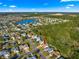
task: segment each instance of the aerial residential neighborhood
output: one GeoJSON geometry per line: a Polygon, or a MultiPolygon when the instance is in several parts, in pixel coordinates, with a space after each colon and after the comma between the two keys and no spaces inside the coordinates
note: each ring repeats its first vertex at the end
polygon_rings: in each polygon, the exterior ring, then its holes
{"type": "Polygon", "coordinates": [[[79,0],[0,0],[0,59],[79,59],[79,0]]]}
{"type": "MultiPolygon", "coordinates": [[[[11,14],[6,14],[8,15],[0,14],[2,15],[0,21],[1,21],[0,24],[0,58],[3,59],[65,59],[68,57],[66,56],[62,53],[60,49],[59,49],[55,46],[56,42],[54,45],[50,44],[51,42],[46,33],[46,31],[47,33],[49,29],[44,31],[43,33],[43,30],[45,30],[41,28],[45,26],[46,26],[50,27],[47,25],[51,25],[49,26],[53,25],[53,27],[60,24],[71,23],[73,20],[59,18],[52,16],[54,17],[47,16],[49,17],[43,16],[35,16],[29,17],[31,16],[23,17],[23,15],[21,16],[17,16],[13,15],[13,13],[11,14]]],[[[72,28],[72,27],[70,28],[71,30],[72,28]]],[[[52,44],[54,42],[53,40],[52,44]]],[[[60,44],[62,44],[61,41],[60,44]]],[[[68,15],[70,18],[69,14],[68,15]]],[[[64,17],[63,15],[62,17],[64,17]]],[[[65,24],[64,26],[66,26],[65,24]]],[[[69,25],[67,26],[69,27],[69,25]]],[[[49,34],[51,34],[50,32],[49,34]]]]}
{"type": "MultiPolygon", "coordinates": [[[[36,19],[32,17],[29,17],[29,19],[26,18],[25,20],[20,20],[16,19],[16,16],[13,16],[13,19],[12,16],[10,20],[9,18],[11,17],[7,15],[4,15],[0,20],[1,21],[0,24],[1,28],[0,29],[0,38],[1,36],[0,43],[0,48],[1,46],[0,53],[0,58],[3,59],[14,59],[19,58],[17,59],[21,58],[34,59],[42,58],[40,59],[50,59],[54,58],[59,59],[57,58],[62,58],[64,59],[64,56],[62,56],[60,51],[54,47],[50,46],[47,42],[47,41],[46,37],[41,35],[42,34],[37,34],[32,31],[32,28],[34,28],[38,26],[41,26],[39,25],[42,24],[41,27],[43,24],[40,22],[41,21],[41,18],[40,20],[39,22],[39,19],[37,16],[36,19]],[[14,19],[15,17],[15,21],[14,19]],[[37,23],[39,23],[41,23],[39,24],[37,23]]],[[[43,20],[45,18],[43,17],[42,17],[43,20]]],[[[49,21],[47,22],[51,24],[49,21]]],[[[24,17],[19,17],[22,18],[24,17]]],[[[47,18],[50,19],[52,18],[47,18]]]]}

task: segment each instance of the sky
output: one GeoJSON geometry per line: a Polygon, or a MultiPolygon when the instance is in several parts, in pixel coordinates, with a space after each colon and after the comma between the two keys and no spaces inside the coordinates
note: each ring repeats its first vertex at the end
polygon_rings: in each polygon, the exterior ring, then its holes
{"type": "Polygon", "coordinates": [[[0,0],[0,12],[79,12],[79,0],[0,0]]]}

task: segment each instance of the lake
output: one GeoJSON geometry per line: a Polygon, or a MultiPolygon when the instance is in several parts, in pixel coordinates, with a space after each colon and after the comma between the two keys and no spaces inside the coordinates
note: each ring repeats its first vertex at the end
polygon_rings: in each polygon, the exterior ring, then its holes
{"type": "Polygon", "coordinates": [[[37,20],[35,19],[26,19],[22,20],[18,22],[15,23],[18,24],[22,24],[20,25],[26,24],[33,23],[31,24],[36,24],[37,22],[37,20]]]}

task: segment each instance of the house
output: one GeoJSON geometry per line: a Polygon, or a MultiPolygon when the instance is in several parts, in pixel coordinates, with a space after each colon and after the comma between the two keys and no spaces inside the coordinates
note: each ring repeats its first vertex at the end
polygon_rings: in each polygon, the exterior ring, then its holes
{"type": "Polygon", "coordinates": [[[8,34],[4,34],[3,37],[4,40],[6,41],[10,38],[8,34]]]}
{"type": "Polygon", "coordinates": [[[14,54],[14,56],[10,58],[13,59],[18,59],[18,57],[20,57],[18,54],[14,54]]]}
{"type": "Polygon", "coordinates": [[[10,54],[9,54],[7,51],[5,55],[4,53],[4,57],[5,59],[9,59],[10,54]]]}
{"type": "Polygon", "coordinates": [[[10,49],[14,52],[14,53],[19,54],[19,50],[17,47],[15,48],[10,49]]]}
{"type": "Polygon", "coordinates": [[[30,52],[29,49],[28,45],[24,45],[23,51],[24,49],[25,53],[30,52]]]}
{"type": "Polygon", "coordinates": [[[26,33],[22,33],[21,36],[25,37],[26,35],[26,33]]]}
{"type": "Polygon", "coordinates": [[[16,38],[12,36],[11,38],[14,42],[15,39],[16,38]]]}
{"type": "Polygon", "coordinates": [[[26,37],[31,38],[31,35],[29,34],[26,35],[28,36],[26,37]]]}
{"type": "Polygon", "coordinates": [[[37,59],[37,57],[35,56],[30,52],[27,53],[28,55],[27,59],[37,59]]]}
{"type": "Polygon", "coordinates": [[[56,58],[59,59],[67,59],[63,56],[58,57],[60,58],[56,58]]]}
{"type": "Polygon", "coordinates": [[[54,48],[47,47],[43,50],[49,53],[52,53],[54,50],[54,48]]]}
{"type": "Polygon", "coordinates": [[[37,36],[36,40],[37,42],[41,41],[39,36],[37,36]]]}
{"type": "Polygon", "coordinates": [[[29,49],[28,45],[22,44],[24,45],[21,45],[19,46],[20,50],[26,53],[30,52],[29,49]]]}
{"type": "Polygon", "coordinates": [[[5,51],[7,50],[4,50],[0,51],[0,56],[4,56],[5,59],[8,59],[10,55],[9,52],[5,51]]]}
{"type": "Polygon", "coordinates": [[[36,35],[31,38],[35,39],[36,42],[40,42],[41,41],[41,37],[37,35],[36,35]]]}
{"type": "Polygon", "coordinates": [[[59,50],[55,50],[53,51],[53,55],[56,59],[60,58],[61,55],[59,50]]]}
{"type": "Polygon", "coordinates": [[[38,59],[34,56],[30,57],[27,57],[27,59],[38,59]]]}

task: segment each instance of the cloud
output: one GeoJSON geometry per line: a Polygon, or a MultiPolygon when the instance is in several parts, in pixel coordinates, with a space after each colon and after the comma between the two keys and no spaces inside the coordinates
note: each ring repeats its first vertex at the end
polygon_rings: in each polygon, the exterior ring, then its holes
{"type": "Polygon", "coordinates": [[[33,11],[37,10],[33,8],[34,9],[30,9],[33,11]]]}
{"type": "Polygon", "coordinates": [[[67,6],[71,7],[74,7],[76,5],[73,4],[71,4],[67,6]]]}
{"type": "Polygon", "coordinates": [[[68,9],[72,7],[67,6],[66,8],[68,9]]]}
{"type": "Polygon", "coordinates": [[[4,4],[0,2],[0,5],[4,4]]]}
{"type": "Polygon", "coordinates": [[[13,8],[17,7],[15,5],[10,5],[9,7],[13,8]]]}
{"type": "Polygon", "coordinates": [[[79,1],[79,0],[61,0],[61,2],[65,2],[72,1],[79,1]]]}
{"type": "Polygon", "coordinates": [[[67,9],[71,8],[75,6],[74,4],[70,4],[66,6],[67,9]]]}
{"type": "Polygon", "coordinates": [[[3,5],[5,7],[8,5],[5,5],[7,4],[3,5]]]}

